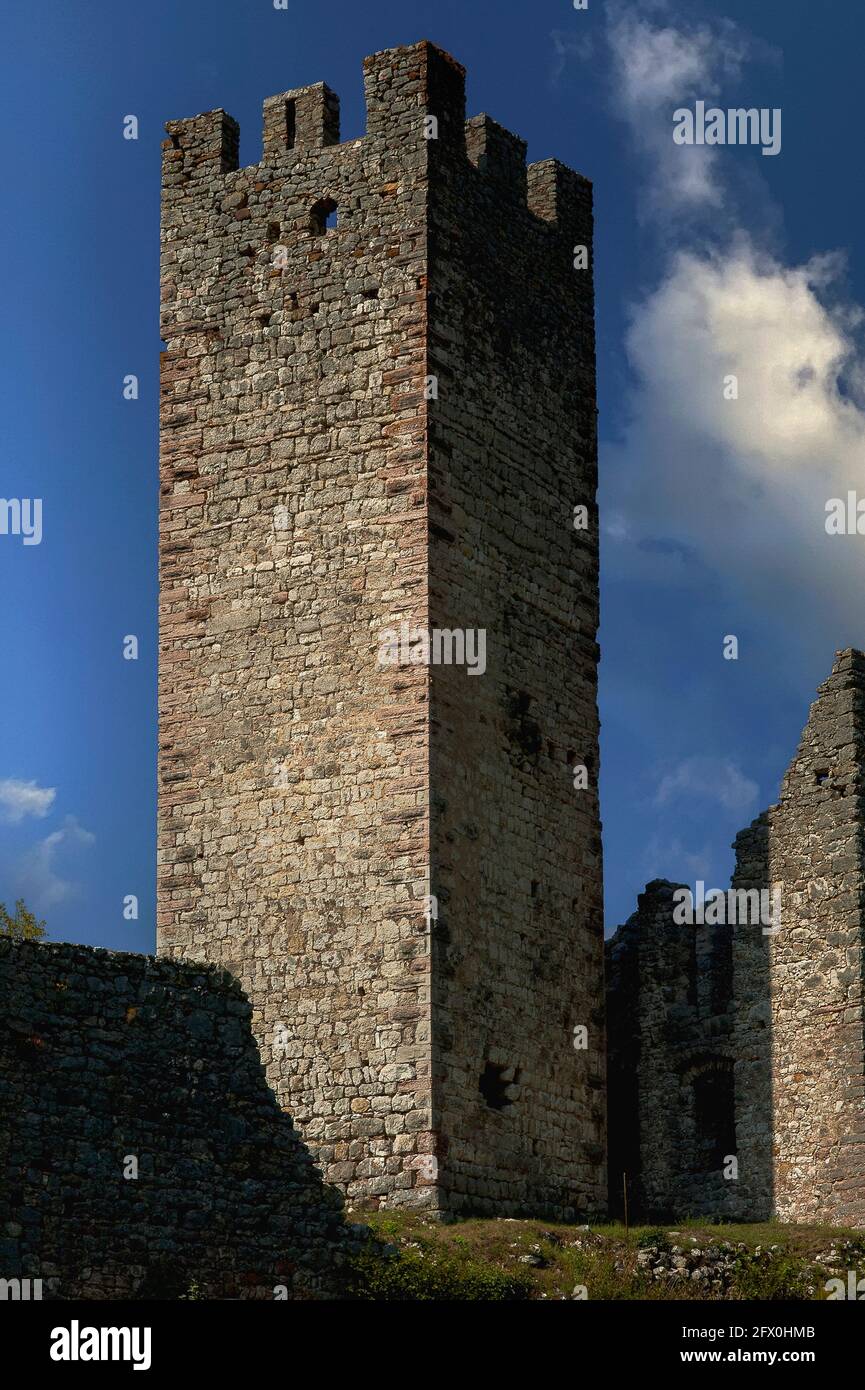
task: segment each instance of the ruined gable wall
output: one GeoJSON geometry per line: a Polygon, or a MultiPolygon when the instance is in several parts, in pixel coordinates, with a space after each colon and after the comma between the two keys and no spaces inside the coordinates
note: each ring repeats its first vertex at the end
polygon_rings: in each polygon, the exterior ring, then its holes
{"type": "Polygon", "coordinates": [[[654,1197],[678,1216],[695,1211],[684,1174],[675,1172],[669,1161],[688,1127],[688,1097],[670,1083],[676,1069],[673,1042],[678,1020],[686,1025],[680,1041],[691,1046],[702,1036],[708,1053],[733,1062],[738,1180],[727,1184],[709,1210],[747,1220],[783,1219],[865,1226],[865,1044],[862,946],[865,879],[863,773],[865,758],[865,654],[848,649],[838,653],[830,677],[822,685],[776,803],[737,836],[733,889],[765,892],[778,914],[767,932],[765,922],[739,922],[730,936],[731,949],[702,958],[697,936],[694,987],[700,1007],[695,1018],[682,1009],[683,976],[674,947],[659,948],[663,924],[647,918],[644,907],[610,943],[610,1121],[620,1167],[624,1157],[639,1169],[647,1204],[654,1197]],[[636,1120],[622,1119],[628,1084],[637,1091],[636,1120]],[[732,1006],[723,1012],[711,1001],[723,999],[732,972],[732,1006]],[[626,1074],[633,1061],[635,1081],[626,1074]]]}
{"type": "Polygon", "coordinates": [[[863,897],[865,888],[863,770],[865,755],[865,654],[849,650],[838,653],[832,673],[819,689],[795,758],[784,778],[778,804],[769,810],[768,882],[780,886],[781,929],[769,938],[772,1127],[774,1135],[773,1206],[780,1219],[829,1221],[856,1226],[865,1224],[865,1035],[863,1031],[863,897]]]}

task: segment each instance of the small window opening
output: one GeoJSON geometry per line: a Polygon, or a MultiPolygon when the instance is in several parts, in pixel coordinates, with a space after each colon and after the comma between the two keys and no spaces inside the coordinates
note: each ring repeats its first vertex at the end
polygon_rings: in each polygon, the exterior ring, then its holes
{"type": "Polygon", "coordinates": [[[516,1083],[518,1073],[516,1067],[503,1067],[487,1061],[479,1080],[479,1090],[487,1105],[494,1110],[503,1111],[511,1107],[518,1091],[516,1083]]]}
{"type": "Polygon", "coordinates": [[[286,101],[285,108],[285,116],[286,148],[290,149],[294,148],[296,139],[296,103],[294,99],[286,101]]]}
{"type": "Polygon", "coordinates": [[[338,219],[338,205],[331,199],[327,198],[320,200],[314,205],[310,213],[310,231],[312,235],[321,236],[337,227],[338,219]]]}
{"type": "Polygon", "coordinates": [[[818,785],[823,785],[828,781],[829,777],[828,769],[822,769],[818,770],[815,770],[815,780],[818,785]]]}
{"type": "Polygon", "coordinates": [[[280,224],[277,222],[269,222],[267,229],[267,242],[272,243],[278,241],[280,234],[280,224]]]}

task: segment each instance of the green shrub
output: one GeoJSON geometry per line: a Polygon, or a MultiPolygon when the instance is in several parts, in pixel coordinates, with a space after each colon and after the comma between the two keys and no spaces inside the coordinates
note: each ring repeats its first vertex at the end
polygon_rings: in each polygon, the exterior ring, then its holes
{"type": "Polygon", "coordinates": [[[783,1252],[761,1251],[741,1251],[735,1261],[731,1291],[736,1298],[778,1301],[799,1301],[813,1298],[815,1294],[815,1274],[812,1266],[800,1257],[783,1252]]]}
{"type": "Polygon", "coordinates": [[[490,1301],[525,1300],[531,1296],[533,1284],[525,1274],[510,1274],[493,1266],[439,1249],[413,1249],[387,1255],[380,1246],[371,1245],[352,1261],[347,1287],[348,1297],[363,1300],[390,1301],[490,1301]]]}
{"type": "Polygon", "coordinates": [[[641,1232],[636,1241],[636,1245],[638,1249],[653,1248],[669,1251],[671,1247],[667,1232],[662,1228],[651,1228],[641,1232]]]}

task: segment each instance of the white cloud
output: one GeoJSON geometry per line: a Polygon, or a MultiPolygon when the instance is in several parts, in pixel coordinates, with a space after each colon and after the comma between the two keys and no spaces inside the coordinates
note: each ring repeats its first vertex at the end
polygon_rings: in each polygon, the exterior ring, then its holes
{"type": "Polygon", "coordinates": [[[660,807],[686,798],[714,801],[730,812],[740,813],[755,804],[759,790],[757,783],[744,775],[732,760],[705,756],[695,756],[684,760],[662,778],[655,797],[655,805],[660,807]]]}
{"type": "Polygon", "coordinates": [[[0,819],[8,823],[17,824],[27,816],[44,817],[50,808],[56,796],[56,789],[40,788],[35,781],[24,781],[10,778],[0,779],[0,819]]]}
{"type": "Polygon", "coordinates": [[[626,348],[633,379],[628,424],[616,444],[603,444],[600,503],[606,516],[604,560],[609,576],[682,588],[720,578],[731,601],[725,632],[738,633],[742,595],[768,615],[777,609],[808,644],[865,645],[865,537],[826,535],[826,503],[853,490],[865,496],[865,355],[861,346],[862,309],[843,299],[844,257],[832,252],[796,266],[759,248],[775,216],[754,182],[738,210],[731,193],[744,165],[726,152],[675,146],[671,137],[670,109],[698,97],[714,101],[745,73],[746,61],[776,56],[725,21],[695,22],[660,0],[639,9],[612,6],[606,32],[616,111],[628,124],[639,159],[641,209],[669,239],[656,284],[632,310],[626,348]],[[738,399],[725,399],[725,379],[736,377],[738,399]],[[698,223],[689,214],[701,209],[712,215],[698,223]],[[696,153],[698,166],[681,159],[696,153]]]}
{"type": "Polygon", "coordinates": [[[18,886],[16,896],[23,896],[30,906],[39,913],[75,896],[78,890],[78,883],[68,875],[79,850],[88,848],[95,843],[95,836],[80,825],[74,817],[68,816],[61,828],[49,834],[22,856],[16,867],[15,876],[18,886]]]}
{"type": "Polygon", "coordinates": [[[700,99],[711,102],[718,97],[724,84],[737,80],[749,51],[748,40],[729,20],[709,23],[654,22],[652,12],[665,17],[668,6],[655,6],[645,13],[613,6],[607,22],[607,39],[612,68],[612,108],[628,125],[637,150],[651,165],[648,200],[650,212],[665,219],[682,208],[718,207],[723,195],[715,173],[719,150],[709,146],[675,146],[672,136],[674,110],[700,99]]]}
{"type": "Polygon", "coordinates": [[[666,277],[635,311],[626,345],[635,378],[630,425],[621,444],[606,447],[603,473],[614,482],[610,502],[624,522],[609,531],[605,557],[618,575],[668,581],[671,557],[655,554],[659,538],[689,553],[756,599],[834,636],[835,646],[865,643],[865,537],[826,535],[826,502],[853,489],[865,496],[865,412],[855,397],[865,369],[855,338],[859,312],[828,308],[824,296],[840,264],[827,259],[792,268],[757,253],[743,234],[726,256],[710,250],[681,252],[673,259],[666,277]],[[738,399],[724,399],[724,380],[732,374],[738,382],[738,399]]]}

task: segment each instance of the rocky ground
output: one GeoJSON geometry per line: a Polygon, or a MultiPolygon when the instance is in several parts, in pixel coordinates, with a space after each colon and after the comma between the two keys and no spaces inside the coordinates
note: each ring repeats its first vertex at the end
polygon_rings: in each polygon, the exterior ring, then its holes
{"type": "Polygon", "coordinates": [[[522,1220],[476,1220],[444,1225],[412,1214],[363,1213],[378,1241],[355,1266],[353,1289],[356,1297],[379,1300],[450,1300],[769,1299],[781,1301],[822,1300],[840,1286],[829,1281],[839,1279],[847,1290],[862,1278],[862,1295],[865,1299],[865,1235],[831,1228],[782,1226],[777,1224],[707,1226],[695,1223],[666,1227],[624,1229],[621,1225],[569,1226],[522,1220]]]}

